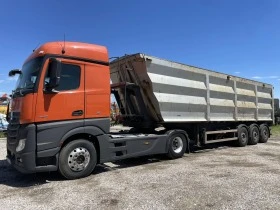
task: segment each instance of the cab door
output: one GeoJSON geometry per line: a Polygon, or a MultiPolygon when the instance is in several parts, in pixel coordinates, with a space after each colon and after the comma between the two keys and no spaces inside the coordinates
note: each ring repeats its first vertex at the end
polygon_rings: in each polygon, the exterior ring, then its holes
{"type": "Polygon", "coordinates": [[[48,92],[44,91],[46,85],[49,81],[48,72],[48,68],[49,58],[45,63],[40,80],[40,83],[38,89],[37,105],[36,106],[35,122],[47,122],[75,120],[84,118],[84,70],[85,66],[83,62],[81,62],[74,60],[65,59],[61,59],[61,76],[59,86],[55,88],[56,92],[48,92]]]}

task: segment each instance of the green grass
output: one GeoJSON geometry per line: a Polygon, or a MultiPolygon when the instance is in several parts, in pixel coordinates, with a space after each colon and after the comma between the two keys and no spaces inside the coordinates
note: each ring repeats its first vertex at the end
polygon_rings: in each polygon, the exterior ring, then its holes
{"type": "Polygon", "coordinates": [[[280,136],[280,125],[274,125],[276,126],[271,126],[271,130],[272,136],[280,136]]]}
{"type": "Polygon", "coordinates": [[[0,138],[5,138],[6,137],[4,133],[2,132],[0,132],[0,138]]]}

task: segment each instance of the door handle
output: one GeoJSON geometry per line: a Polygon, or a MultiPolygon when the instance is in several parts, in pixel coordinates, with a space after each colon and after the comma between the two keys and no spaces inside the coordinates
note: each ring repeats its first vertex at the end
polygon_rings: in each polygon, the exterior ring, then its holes
{"type": "Polygon", "coordinates": [[[83,114],[83,110],[76,110],[72,112],[72,116],[82,116],[83,114]]]}

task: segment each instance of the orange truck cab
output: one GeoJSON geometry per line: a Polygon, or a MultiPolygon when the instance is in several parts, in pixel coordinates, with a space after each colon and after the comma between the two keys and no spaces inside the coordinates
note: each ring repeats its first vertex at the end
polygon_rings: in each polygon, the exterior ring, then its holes
{"type": "MultiPolygon", "coordinates": [[[[24,63],[21,70],[13,70],[9,72],[10,77],[18,73],[19,77],[16,86],[13,92],[8,114],[7,157],[8,162],[18,170],[24,173],[31,173],[49,171],[59,171],[65,178],[72,179],[88,176],[93,170],[97,164],[132,157],[153,154],[168,153],[167,139],[172,133],[153,136],[144,135],[132,137],[128,135],[120,136],[114,136],[110,131],[110,77],[108,51],[105,47],[91,44],[71,42],[51,42],[41,46],[32,53],[24,63]]],[[[186,138],[183,137],[182,152],[173,154],[174,158],[184,155],[186,138]]]]}

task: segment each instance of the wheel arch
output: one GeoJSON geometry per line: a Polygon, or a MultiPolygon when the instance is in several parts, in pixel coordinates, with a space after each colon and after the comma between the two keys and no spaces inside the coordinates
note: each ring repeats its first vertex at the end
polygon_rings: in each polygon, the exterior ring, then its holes
{"type": "Polygon", "coordinates": [[[97,158],[98,164],[100,161],[100,145],[97,136],[104,135],[104,133],[100,128],[93,126],[88,126],[84,127],[81,127],[73,129],[67,132],[62,138],[60,142],[60,150],[66,145],[70,142],[71,142],[78,139],[84,139],[89,141],[94,144],[97,154],[97,158]]]}

